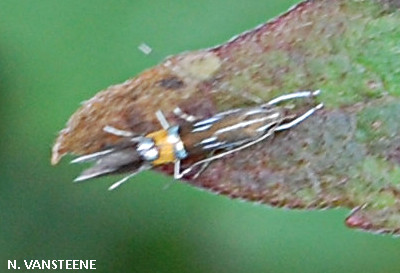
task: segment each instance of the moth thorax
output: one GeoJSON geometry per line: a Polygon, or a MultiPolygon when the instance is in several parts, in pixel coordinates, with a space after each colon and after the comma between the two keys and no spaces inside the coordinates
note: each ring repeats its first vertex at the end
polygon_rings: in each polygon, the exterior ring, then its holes
{"type": "Polygon", "coordinates": [[[179,159],[183,159],[187,157],[188,155],[187,151],[185,149],[184,144],[181,139],[179,133],[179,126],[173,126],[168,129],[168,142],[172,144],[174,148],[174,153],[176,158],[179,159]]]}

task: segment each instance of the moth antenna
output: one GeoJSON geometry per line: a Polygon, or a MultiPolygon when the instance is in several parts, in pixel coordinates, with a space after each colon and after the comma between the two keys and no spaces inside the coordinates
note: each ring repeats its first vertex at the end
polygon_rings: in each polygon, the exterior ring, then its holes
{"type": "Polygon", "coordinates": [[[140,167],[137,171],[136,171],[128,175],[116,182],[111,185],[108,189],[110,191],[112,191],[123,184],[123,183],[127,182],[130,178],[136,175],[140,172],[144,170],[150,169],[150,166],[146,166],[148,165],[140,167]]]}
{"type": "Polygon", "coordinates": [[[88,162],[97,160],[97,159],[114,151],[114,149],[109,149],[107,150],[106,150],[90,154],[81,156],[77,158],[74,159],[70,162],[71,164],[88,162]]]}
{"type": "Polygon", "coordinates": [[[135,172],[135,174],[131,174],[125,177],[111,185],[108,189],[110,191],[114,190],[115,189],[127,181],[136,174],[135,172]]]}
{"type": "Polygon", "coordinates": [[[115,168],[103,169],[105,168],[98,169],[94,167],[85,171],[80,175],[76,178],[75,177],[74,182],[80,182],[94,178],[102,175],[107,173],[111,173],[116,170],[115,168]]]}

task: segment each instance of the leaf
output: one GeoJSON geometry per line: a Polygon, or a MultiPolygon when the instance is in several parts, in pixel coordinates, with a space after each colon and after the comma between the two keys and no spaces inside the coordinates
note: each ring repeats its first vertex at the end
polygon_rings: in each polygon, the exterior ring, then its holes
{"type": "MultiPolygon", "coordinates": [[[[259,144],[230,156],[213,162],[198,178],[186,181],[192,185],[230,196],[280,207],[312,209],[316,208],[345,207],[353,210],[346,222],[347,226],[378,232],[400,234],[400,17],[397,1],[320,0],[303,2],[274,20],[245,33],[222,45],[214,48],[185,53],[169,58],[159,65],[122,84],[113,86],[99,93],[85,103],[69,120],[66,128],[61,131],[53,149],[52,163],[56,164],[65,153],[80,155],[92,153],[119,142],[120,138],[102,131],[106,125],[143,134],[161,129],[154,113],[161,108],[170,122],[178,122],[171,113],[176,106],[193,115],[205,118],[223,110],[251,105],[250,96],[259,97],[266,101],[281,94],[302,90],[323,89],[320,99],[326,107],[297,127],[281,133],[259,144]]],[[[171,166],[166,166],[162,171],[171,173],[171,166]]]]}

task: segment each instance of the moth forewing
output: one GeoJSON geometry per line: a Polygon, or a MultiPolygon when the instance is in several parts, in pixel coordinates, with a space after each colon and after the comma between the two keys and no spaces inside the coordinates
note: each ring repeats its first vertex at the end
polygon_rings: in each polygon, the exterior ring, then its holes
{"type": "Polygon", "coordinates": [[[260,137],[266,132],[281,122],[283,118],[281,108],[277,107],[251,107],[219,114],[213,117],[181,127],[180,135],[188,154],[192,155],[207,154],[211,151],[223,149],[230,149],[244,144],[260,137]]]}

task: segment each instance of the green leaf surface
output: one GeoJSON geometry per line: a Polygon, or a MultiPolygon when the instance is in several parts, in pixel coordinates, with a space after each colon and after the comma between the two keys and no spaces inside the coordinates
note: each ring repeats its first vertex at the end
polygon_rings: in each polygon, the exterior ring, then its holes
{"type": "Polygon", "coordinates": [[[212,163],[199,178],[186,181],[193,185],[229,196],[281,207],[313,209],[313,208],[344,207],[354,210],[345,222],[348,226],[377,232],[400,233],[400,13],[394,1],[319,0],[303,2],[274,20],[241,35],[223,45],[214,48],[186,53],[171,57],[159,65],[120,85],[113,86],[99,93],[83,105],[71,118],[66,129],[61,132],[53,150],[53,163],[57,162],[66,153],[85,154],[97,151],[119,141],[101,130],[106,125],[142,133],[146,133],[160,129],[154,114],[159,108],[174,122],[172,110],[177,106],[193,115],[204,117],[231,108],[253,105],[249,97],[258,97],[265,101],[282,94],[300,90],[324,90],[317,99],[325,104],[325,108],[298,126],[252,147],[212,163]]]}

